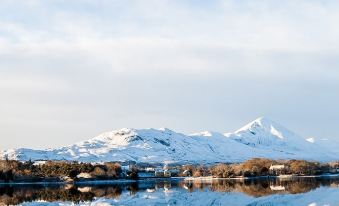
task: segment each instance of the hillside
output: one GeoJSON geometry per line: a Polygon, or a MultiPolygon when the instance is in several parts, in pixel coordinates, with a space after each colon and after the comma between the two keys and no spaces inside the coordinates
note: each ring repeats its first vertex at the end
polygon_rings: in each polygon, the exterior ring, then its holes
{"type": "Polygon", "coordinates": [[[310,142],[283,127],[271,120],[264,118],[259,118],[233,133],[224,134],[206,131],[189,135],[185,135],[168,129],[131,129],[125,128],[101,134],[98,136],[83,142],[60,148],[44,150],[35,150],[22,148],[9,150],[0,152],[0,159],[6,159],[4,158],[19,160],[74,160],[88,162],[123,161],[150,162],[178,162],[183,163],[187,162],[194,163],[233,162],[239,162],[256,157],[264,157],[274,159],[301,159],[323,161],[328,161],[336,159],[335,151],[329,151],[318,145],[310,142]]]}

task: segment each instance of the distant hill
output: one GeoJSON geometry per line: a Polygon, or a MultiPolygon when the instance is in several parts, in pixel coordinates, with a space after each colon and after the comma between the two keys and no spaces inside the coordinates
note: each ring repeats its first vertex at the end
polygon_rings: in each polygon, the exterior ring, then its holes
{"type": "Polygon", "coordinates": [[[259,118],[235,132],[225,134],[205,131],[189,135],[182,134],[168,129],[130,129],[126,128],[104,133],[89,140],[61,148],[41,150],[26,149],[24,148],[0,151],[0,159],[30,160],[73,160],[87,162],[130,161],[156,163],[164,162],[193,163],[238,162],[257,157],[262,157],[274,159],[300,159],[322,161],[327,161],[338,160],[338,151],[334,148],[339,148],[339,145],[325,147],[324,143],[320,144],[305,139],[297,135],[280,125],[266,118],[259,118]]]}

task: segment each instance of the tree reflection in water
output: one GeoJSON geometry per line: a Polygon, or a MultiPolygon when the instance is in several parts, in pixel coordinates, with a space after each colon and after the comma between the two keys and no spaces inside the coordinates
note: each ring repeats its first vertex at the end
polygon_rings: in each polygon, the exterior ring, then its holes
{"type": "Polygon", "coordinates": [[[264,179],[232,180],[228,179],[215,179],[207,181],[198,180],[190,181],[176,180],[178,181],[162,180],[158,180],[142,181],[129,183],[90,185],[80,184],[82,185],[50,185],[46,186],[37,184],[33,185],[0,185],[0,205],[16,205],[24,202],[41,201],[41,200],[51,202],[58,201],[78,203],[91,201],[95,198],[100,198],[119,199],[123,193],[133,196],[140,192],[153,192],[159,190],[163,190],[180,189],[184,191],[191,192],[198,190],[208,190],[214,192],[230,193],[231,192],[240,192],[254,197],[258,197],[276,194],[291,194],[304,193],[321,186],[330,187],[339,187],[339,179],[327,179],[305,178],[296,178],[292,180],[264,179]]]}
{"type": "Polygon", "coordinates": [[[195,190],[200,190],[206,188],[212,191],[219,192],[241,192],[246,194],[250,196],[257,197],[265,196],[275,194],[292,194],[305,193],[317,188],[321,186],[332,187],[339,187],[339,179],[327,179],[305,178],[295,178],[292,180],[266,179],[248,179],[244,180],[222,179],[214,179],[210,181],[204,181],[196,180],[185,182],[183,182],[185,188],[187,188],[191,193],[195,190]]]}

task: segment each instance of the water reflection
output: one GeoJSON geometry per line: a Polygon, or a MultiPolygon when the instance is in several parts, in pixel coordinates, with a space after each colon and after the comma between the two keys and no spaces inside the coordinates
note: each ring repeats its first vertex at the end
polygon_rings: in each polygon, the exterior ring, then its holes
{"type": "Polygon", "coordinates": [[[189,181],[177,180],[173,181],[163,180],[151,180],[128,183],[110,184],[105,184],[57,185],[0,185],[0,205],[14,205],[26,202],[42,201],[53,202],[57,201],[62,202],[71,202],[75,203],[90,202],[98,198],[113,199],[117,200],[128,197],[132,197],[140,193],[153,193],[160,190],[164,192],[174,190],[179,190],[183,193],[192,193],[202,191],[225,193],[241,193],[255,198],[278,194],[294,194],[305,193],[320,187],[339,188],[339,179],[326,179],[304,178],[299,178],[292,181],[274,180],[260,180],[256,179],[250,180],[232,180],[222,179],[207,181],[189,181]]]}
{"type": "Polygon", "coordinates": [[[305,193],[310,191],[321,186],[330,187],[334,187],[339,188],[339,179],[327,179],[305,178],[296,178],[292,180],[266,179],[260,179],[238,180],[216,179],[209,181],[202,181],[196,180],[183,183],[183,186],[191,192],[197,189],[203,190],[207,187],[210,191],[223,192],[239,192],[244,193],[250,196],[258,197],[276,194],[292,194],[305,193]]]}

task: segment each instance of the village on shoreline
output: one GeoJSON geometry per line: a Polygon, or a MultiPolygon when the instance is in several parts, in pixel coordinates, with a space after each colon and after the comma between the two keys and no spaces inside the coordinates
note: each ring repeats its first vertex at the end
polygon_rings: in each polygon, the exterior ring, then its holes
{"type": "Polygon", "coordinates": [[[95,163],[88,163],[60,161],[28,161],[24,162],[13,160],[0,160],[0,184],[29,184],[33,183],[37,184],[56,183],[65,183],[69,184],[97,182],[124,182],[157,178],[177,178],[184,179],[188,181],[195,180],[203,181],[217,179],[257,179],[268,178],[291,179],[298,177],[318,177],[335,178],[339,177],[339,161],[335,162],[323,163],[300,160],[274,160],[259,158],[255,158],[241,163],[218,163],[206,165],[196,164],[178,164],[174,163],[168,164],[161,164],[137,163],[133,162],[125,163],[117,162],[95,163]]]}

